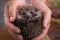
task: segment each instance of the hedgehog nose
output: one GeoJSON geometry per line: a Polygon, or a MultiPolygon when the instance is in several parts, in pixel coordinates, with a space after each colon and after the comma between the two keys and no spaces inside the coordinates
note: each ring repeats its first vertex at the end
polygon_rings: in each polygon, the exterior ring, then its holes
{"type": "Polygon", "coordinates": [[[26,15],[25,11],[24,13],[23,11],[23,15],[26,15]]]}

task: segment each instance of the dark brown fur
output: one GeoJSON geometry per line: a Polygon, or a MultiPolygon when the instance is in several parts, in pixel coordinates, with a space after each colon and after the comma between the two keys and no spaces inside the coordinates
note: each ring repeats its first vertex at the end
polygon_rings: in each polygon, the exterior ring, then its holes
{"type": "Polygon", "coordinates": [[[14,24],[21,29],[21,33],[23,36],[25,40],[30,40],[35,37],[39,35],[42,31],[42,27],[43,29],[42,24],[42,15],[40,11],[36,8],[31,6],[26,6],[21,8],[20,8],[17,14],[16,20],[15,20],[14,24]]]}

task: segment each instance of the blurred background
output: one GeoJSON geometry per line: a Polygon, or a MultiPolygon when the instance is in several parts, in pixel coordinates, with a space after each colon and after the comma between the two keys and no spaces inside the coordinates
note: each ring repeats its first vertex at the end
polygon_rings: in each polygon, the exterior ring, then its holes
{"type": "MultiPolygon", "coordinates": [[[[60,40],[60,0],[46,0],[46,3],[48,7],[52,10],[52,19],[50,28],[48,34],[48,39],[46,38],[45,40],[60,40]]],[[[0,30],[0,40],[16,40],[13,36],[8,33],[10,32],[8,32],[6,27],[4,27],[4,28],[0,30]]],[[[5,1],[4,0],[0,0],[1,1],[0,6],[0,13],[2,16],[2,14],[4,10],[5,1]],[[2,1],[4,1],[3,3],[2,5],[2,1]]]]}
{"type": "Polygon", "coordinates": [[[51,25],[49,30],[48,35],[50,39],[51,40],[60,40],[60,0],[47,0],[47,2],[46,2],[48,6],[52,11],[52,18],[51,25]]]}

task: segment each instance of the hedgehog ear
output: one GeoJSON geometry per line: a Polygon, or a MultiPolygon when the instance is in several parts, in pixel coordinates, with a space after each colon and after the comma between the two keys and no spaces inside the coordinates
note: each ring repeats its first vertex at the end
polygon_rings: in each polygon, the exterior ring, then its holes
{"type": "Polygon", "coordinates": [[[34,17],[42,17],[42,14],[40,10],[39,12],[35,12],[37,15],[34,17]]]}

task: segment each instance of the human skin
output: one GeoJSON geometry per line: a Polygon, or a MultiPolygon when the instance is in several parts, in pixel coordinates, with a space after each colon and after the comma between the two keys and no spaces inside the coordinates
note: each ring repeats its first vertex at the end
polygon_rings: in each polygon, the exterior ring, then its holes
{"type": "Polygon", "coordinates": [[[22,39],[21,35],[14,34],[16,33],[20,33],[21,32],[20,29],[15,26],[10,22],[13,22],[14,21],[16,17],[16,13],[18,8],[23,6],[27,4],[26,3],[25,0],[8,0],[5,6],[5,14],[4,12],[5,20],[5,24],[8,26],[5,26],[9,29],[8,30],[11,34],[12,35],[15,37],[18,37],[16,38],[22,40],[22,39]]]}
{"type": "Polygon", "coordinates": [[[31,0],[31,3],[30,4],[36,7],[42,11],[43,13],[43,17],[44,15],[43,20],[43,26],[44,28],[42,33],[38,36],[32,39],[33,40],[41,40],[47,35],[49,27],[50,27],[51,15],[51,10],[47,7],[45,3],[47,2],[45,1],[44,3],[44,0],[43,1],[41,0],[31,0]]]}
{"type": "MultiPolygon", "coordinates": [[[[14,33],[19,33],[22,32],[18,29],[20,28],[18,28],[11,23],[12,22],[15,20],[16,16],[16,14],[17,8],[21,7],[25,5],[26,5],[26,4],[25,0],[9,0],[6,5],[5,8],[5,21],[9,31],[12,35],[17,37],[18,40],[23,40],[23,37],[20,35],[14,33]]],[[[33,40],[42,40],[47,34],[48,30],[50,26],[51,16],[51,10],[46,6],[45,1],[47,0],[31,0],[30,3],[30,5],[32,5],[36,7],[42,11],[44,16],[43,22],[43,26],[44,28],[42,33],[38,36],[32,39],[33,40]]]]}

